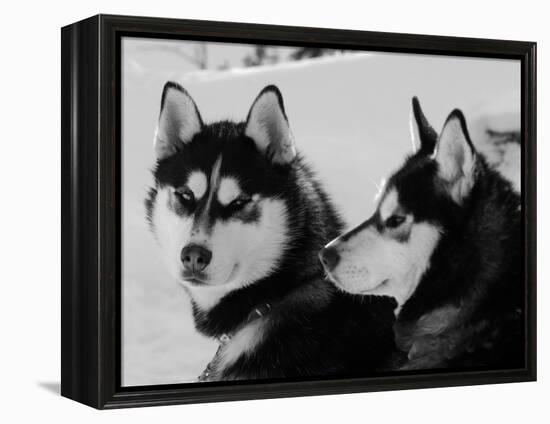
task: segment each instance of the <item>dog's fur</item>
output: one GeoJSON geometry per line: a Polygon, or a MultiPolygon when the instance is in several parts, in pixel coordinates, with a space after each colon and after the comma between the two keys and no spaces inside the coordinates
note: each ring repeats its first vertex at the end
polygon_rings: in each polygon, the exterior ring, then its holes
{"type": "Polygon", "coordinates": [[[330,276],[335,283],[350,293],[381,294],[394,297],[398,304],[395,329],[397,345],[409,355],[403,369],[447,368],[452,367],[514,368],[523,366],[524,291],[522,282],[521,235],[521,198],[500,174],[489,168],[485,160],[475,149],[469,136],[463,114],[457,109],[449,115],[439,137],[428,123],[415,97],[413,101],[412,125],[416,151],[387,182],[374,215],[364,223],[330,243],[322,253],[330,276]]]}
{"type": "Polygon", "coordinates": [[[256,98],[245,122],[237,123],[226,121],[204,124],[195,102],[182,87],[174,83],[167,83],[162,94],[160,118],[155,141],[157,164],[154,170],[155,183],[146,202],[150,226],[161,248],[169,268],[191,297],[196,328],[205,335],[224,340],[202,380],[221,380],[292,377],[364,375],[383,368],[394,345],[392,325],[395,303],[389,298],[366,298],[343,293],[326,280],[317,255],[322,246],[342,232],[342,223],[321,186],[296,150],[280,92],[275,86],[268,86],[256,98]],[[193,268],[195,262],[181,250],[188,246],[196,246],[211,253],[206,267],[193,268]]]}

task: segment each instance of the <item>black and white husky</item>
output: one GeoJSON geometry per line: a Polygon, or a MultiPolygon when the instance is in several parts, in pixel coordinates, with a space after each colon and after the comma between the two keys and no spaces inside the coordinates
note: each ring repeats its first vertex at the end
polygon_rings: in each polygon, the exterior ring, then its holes
{"type": "Polygon", "coordinates": [[[237,123],[225,121],[205,124],[194,101],[181,86],[170,82],[164,88],[155,145],[157,164],[154,170],[155,185],[146,203],[150,225],[169,268],[191,297],[196,328],[203,334],[220,340],[220,348],[201,377],[200,381],[288,377],[360,375],[381,369],[394,345],[392,325],[394,301],[388,298],[369,300],[337,291],[325,277],[317,254],[323,246],[342,231],[342,223],[324,191],[296,150],[279,90],[274,86],[265,87],[254,101],[245,122],[237,123]]]}
{"type": "Polygon", "coordinates": [[[457,109],[449,115],[439,136],[428,123],[416,98],[414,97],[411,124],[416,152],[406,160],[403,166],[388,179],[373,216],[359,226],[329,243],[322,252],[321,258],[332,280],[347,292],[391,296],[397,300],[396,343],[409,357],[405,369],[456,367],[523,367],[523,306],[521,222],[520,198],[509,183],[487,165],[486,161],[475,149],[469,136],[463,114],[457,109]]]}

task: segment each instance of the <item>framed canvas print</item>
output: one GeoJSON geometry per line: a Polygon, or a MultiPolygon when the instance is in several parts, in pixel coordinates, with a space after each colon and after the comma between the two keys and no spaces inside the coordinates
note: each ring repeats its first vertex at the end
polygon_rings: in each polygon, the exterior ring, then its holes
{"type": "Polygon", "coordinates": [[[535,43],[183,20],[99,15],[62,28],[62,395],[97,408],[104,408],[525,381],[536,379],[536,116],[535,43]]]}

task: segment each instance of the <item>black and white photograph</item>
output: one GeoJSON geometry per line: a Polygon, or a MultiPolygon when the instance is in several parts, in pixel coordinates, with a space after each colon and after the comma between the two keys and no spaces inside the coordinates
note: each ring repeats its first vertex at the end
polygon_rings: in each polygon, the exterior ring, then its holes
{"type": "Polygon", "coordinates": [[[196,424],[350,424],[354,422],[412,424],[512,424],[545,422],[550,386],[548,288],[550,240],[550,197],[544,181],[550,181],[549,115],[550,31],[543,1],[500,2],[419,0],[318,2],[237,0],[166,1],[106,0],[83,2],[25,0],[5,3],[2,31],[2,254],[0,423],[151,424],[189,423],[196,424]]]}
{"type": "Polygon", "coordinates": [[[120,41],[121,195],[121,364],[120,375],[122,387],[239,381],[305,381],[421,373],[524,369],[526,362],[526,326],[522,197],[521,62],[515,59],[421,54],[298,46],[236,43],[123,36],[120,41]]]}

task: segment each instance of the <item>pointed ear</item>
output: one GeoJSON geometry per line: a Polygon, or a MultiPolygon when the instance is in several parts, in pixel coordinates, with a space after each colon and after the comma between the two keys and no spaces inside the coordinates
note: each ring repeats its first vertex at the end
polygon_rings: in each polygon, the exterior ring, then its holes
{"type": "Polygon", "coordinates": [[[293,139],[285,112],[282,96],[280,92],[276,86],[271,85],[264,88],[256,98],[248,114],[246,124],[245,135],[251,138],[255,143],[258,149],[268,157],[268,159],[277,164],[286,164],[292,162],[296,156],[296,151],[293,139]]]}
{"type": "Polygon", "coordinates": [[[439,166],[439,175],[449,185],[451,195],[459,204],[464,197],[468,195],[474,183],[475,159],[476,154],[468,132],[464,116],[460,110],[456,109],[449,115],[445,123],[438,141],[434,157],[439,166]]]}
{"type": "Polygon", "coordinates": [[[416,96],[412,98],[412,105],[410,117],[410,127],[413,146],[415,153],[420,152],[429,155],[433,154],[437,140],[437,134],[427,120],[421,108],[418,98],[416,96]]]}
{"type": "Polygon", "coordinates": [[[203,123],[196,105],[191,97],[183,87],[176,83],[172,82],[167,82],[164,87],[161,102],[161,110],[157,130],[155,135],[154,146],[157,160],[161,160],[171,156],[181,149],[185,143],[189,143],[193,139],[194,135],[202,129],[203,123]]]}

